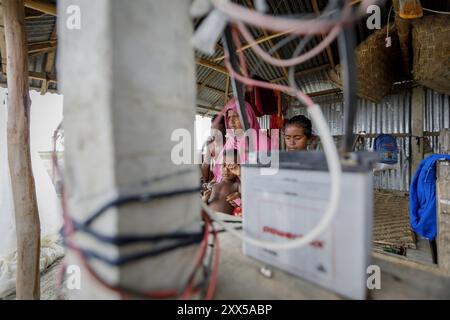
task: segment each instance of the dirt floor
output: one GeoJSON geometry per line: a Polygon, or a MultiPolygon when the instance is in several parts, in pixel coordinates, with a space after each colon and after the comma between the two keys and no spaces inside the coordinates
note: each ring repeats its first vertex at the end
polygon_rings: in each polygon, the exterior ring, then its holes
{"type": "MultiPolygon", "coordinates": [[[[386,251],[403,255],[410,259],[418,262],[427,264],[432,263],[431,252],[428,241],[423,239],[417,239],[409,226],[409,202],[407,194],[384,192],[375,191],[375,193],[373,246],[375,251],[381,252],[386,251]]],[[[50,300],[67,299],[67,292],[62,289],[58,289],[57,280],[63,259],[59,259],[50,266],[41,276],[41,300],[50,300]]],[[[15,299],[15,293],[4,299],[10,300],[15,299]]],[[[64,281],[62,287],[65,288],[64,281]]]]}

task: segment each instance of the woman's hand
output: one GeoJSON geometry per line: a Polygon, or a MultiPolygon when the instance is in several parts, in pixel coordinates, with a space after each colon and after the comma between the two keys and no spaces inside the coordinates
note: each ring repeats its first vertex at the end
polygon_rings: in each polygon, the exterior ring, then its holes
{"type": "Polygon", "coordinates": [[[212,192],[212,190],[210,189],[208,189],[204,191],[202,198],[203,201],[208,204],[208,201],[212,192]]]}
{"type": "Polygon", "coordinates": [[[235,202],[236,199],[240,199],[241,197],[241,195],[238,191],[227,196],[226,200],[232,207],[236,208],[240,206],[239,204],[235,202]]]}

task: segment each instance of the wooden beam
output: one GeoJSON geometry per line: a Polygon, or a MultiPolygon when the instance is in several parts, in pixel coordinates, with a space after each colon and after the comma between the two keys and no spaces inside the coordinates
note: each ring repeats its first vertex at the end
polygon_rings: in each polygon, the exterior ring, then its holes
{"type": "Polygon", "coordinates": [[[211,111],[219,112],[222,110],[212,107],[210,107],[199,104],[197,104],[197,108],[206,110],[211,111]]]}
{"type": "Polygon", "coordinates": [[[420,163],[423,159],[423,120],[425,101],[425,94],[424,87],[420,86],[417,86],[413,88],[411,100],[411,132],[412,136],[411,143],[411,173],[410,177],[412,178],[416,170],[420,163]]]}
{"type": "MultiPolygon", "coordinates": [[[[38,87],[30,85],[29,88],[30,91],[34,91],[39,92],[41,91],[41,86],[38,87]]],[[[58,93],[61,93],[57,90],[53,89],[48,89],[47,92],[54,93],[60,94],[58,93]]],[[[5,83],[0,83],[0,87],[5,89],[7,88],[7,84],[5,83]]]]}
{"type": "Polygon", "coordinates": [[[7,131],[8,159],[11,177],[15,213],[17,244],[17,264],[16,295],[17,299],[39,299],[40,291],[40,274],[39,270],[40,246],[40,225],[30,153],[30,103],[28,79],[28,60],[23,0],[3,0],[5,35],[7,55],[9,59],[7,66],[8,98],[8,114],[7,131]]]}
{"type": "Polygon", "coordinates": [[[56,40],[52,40],[50,41],[39,42],[33,43],[29,43],[28,46],[28,53],[30,54],[38,52],[49,52],[54,51],[56,50],[57,42],[56,40]]]}
{"type": "Polygon", "coordinates": [[[37,72],[30,71],[28,76],[30,77],[28,78],[35,80],[39,80],[43,81],[45,80],[48,82],[57,82],[57,78],[55,74],[49,74],[37,72]]]}
{"type": "Polygon", "coordinates": [[[57,15],[57,11],[56,6],[50,3],[40,0],[24,0],[24,5],[29,8],[51,15],[55,16],[57,15]]]}
{"type": "MultiPolygon", "coordinates": [[[[254,46],[271,40],[282,36],[288,34],[288,32],[281,32],[270,35],[269,36],[266,32],[265,35],[257,39],[254,40],[257,40],[253,43],[244,45],[238,50],[235,52],[241,52],[245,51],[254,46]]],[[[223,60],[224,60],[225,56],[223,55],[219,57],[214,59],[213,61],[215,62],[219,62],[223,60]]]]}
{"type": "Polygon", "coordinates": [[[197,64],[214,70],[221,73],[229,75],[227,69],[223,66],[215,63],[209,60],[202,58],[198,58],[197,60],[197,64]]]}
{"type": "Polygon", "coordinates": [[[7,57],[6,48],[5,36],[4,27],[3,8],[4,7],[0,6],[0,45],[1,65],[1,70],[3,74],[6,74],[7,57]]]}
{"type": "Polygon", "coordinates": [[[333,94],[341,92],[341,89],[335,88],[336,89],[331,89],[320,91],[309,93],[308,94],[309,97],[315,97],[322,96],[326,95],[333,94]]]}

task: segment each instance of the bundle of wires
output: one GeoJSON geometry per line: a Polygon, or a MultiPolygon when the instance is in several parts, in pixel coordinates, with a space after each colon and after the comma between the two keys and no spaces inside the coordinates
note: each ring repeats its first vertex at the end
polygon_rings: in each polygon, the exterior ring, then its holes
{"type": "MultiPolygon", "coordinates": [[[[108,236],[96,231],[91,225],[109,209],[124,205],[128,203],[151,201],[157,199],[198,192],[200,188],[174,190],[167,192],[151,193],[123,196],[114,199],[100,208],[84,221],[76,221],[69,213],[66,195],[63,182],[61,190],[61,200],[63,212],[64,227],[61,232],[66,246],[75,252],[85,270],[102,286],[118,294],[123,298],[172,299],[176,298],[187,299],[199,296],[205,299],[211,299],[214,295],[217,279],[219,260],[219,243],[216,229],[207,215],[202,212],[202,231],[198,233],[177,232],[168,234],[139,236],[135,235],[108,236]],[[200,245],[194,267],[188,277],[187,281],[181,288],[169,290],[143,292],[121,285],[108,283],[91,265],[90,260],[95,259],[112,266],[119,266],[142,259],[156,256],[186,246],[200,243],[200,245]],[[80,246],[75,240],[76,232],[82,232],[94,238],[99,242],[117,246],[124,246],[136,243],[153,243],[165,240],[177,241],[176,243],[165,247],[144,251],[131,255],[114,259],[109,258],[97,252],[80,246]],[[208,243],[212,237],[212,249],[207,256],[208,243]],[[199,278],[200,270],[203,271],[199,278]]],[[[61,129],[61,123],[56,130],[53,137],[53,153],[52,158],[53,168],[58,175],[62,177],[57,157],[56,149],[58,133],[61,129]]],[[[145,183],[151,183],[188,173],[193,170],[186,170],[162,177],[156,177],[145,183]]],[[[60,287],[63,281],[65,266],[60,271],[59,279],[60,287]]]]}
{"type": "MultiPolygon", "coordinates": [[[[318,17],[311,19],[293,19],[285,17],[278,17],[261,13],[234,3],[228,0],[212,0],[214,6],[234,24],[233,33],[233,39],[239,55],[240,70],[247,70],[246,66],[242,64],[244,60],[237,29],[256,55],[269,64],[279,67],[289,67],[289,86],[275,84],[251,79],[244,72],[240,75],[230,62],[230,56],[233,52],[225,51],[225,65],[231,77],[242,84],[280,91],[296,97],[305,105],[321,139],[331,178],[331,186],[329,202],[319,223],[302,238],[279,243],[264,241],[245,235],[234,230],[222,222],[217,213],[206,205],[202,204],[205,211],[216,221],[233,235],[246,242],[255,246],[271,250],[287,250],[296,249],[307,245],[325,231],[332,221],[339,205],[341,177],[341,168],[340,159],[328,126],[319,106],[307,95],[298,88],[295,79],[295,66],[308,60],[320,53],[339,36],[339,44],[341,57],[343,61],[346,99],[345,105],[346,123],[343,155],[348,151],[348,141],[351,141],[353,123],[355,94],[354,63],[351,58],[354,42],[351,36],[350,26],[364,14],[368,6],[378,2],[373,0],[363,0],[360,6],[355,10],[349,2],[337,0],[330,1],[322,14],[318,17]],[[290,59],[282,59],[276,58],[271,55],[274,51],[266,52],[258,45],[245,24],[289,35],[276,49],[300,36],[304,36],[290,59]],[[328,33],[320,43],[312,49],[302,54],[313,35],[323,34],[328,33]]],[[[227,110],[222,110],[221,116],[227,110]]],[[[220,117],[215,120],[219,121],[220,117]]]]}
{"type": "MultiPolygon", "coordinates": [[[[302,247],[310,243],[326,229],[333,219],[339,203],[341,172],[340,160],[330,132],[319,106],[307,95],[297,88],[294,75],[295,66],[317,55],[339,36],[344,27],[356,21],[369,5],[377,1],[371,0],[363,0],[356,13],[348,3],[337,0],[331,1],[321,16],[314,19],[292,19],[267,15],[243,7],[226,0],[212,0],[215,7],[229,18],[235,26],[232,30],[234,43],[240,53],[239,59],[241,74],[237,72],[230,62],[230,55],[235,52],[225,52],[225,64],[232,78],[242,84],[276,90],[295,96],[306,106],[321,138],[331,177],[330,199],[322,219],[310,232],[300,239],[279,243],[268,242],[245,236],[219,218],[216,212],[202,202],[204,212],[202,216],[203,224],[201,233],[178,233],[143,236],[130,235],[108,236],[95,231],[91,224],[109,209],[130,203],[151,201],[165,197],[173,197],[199,191],[199,188],[173,190],[165,192],[121,196],[104,205],[84,221],[77,221],[69,214],[64,187],[62,191],[62,203],[64,219],[64,227],[63,234],[66,245],[74,251],[90,275],[104,287],[118,293],[122,297],[138,297],[155,299],[176,298],[186,299],[199,295],[207,300],[213,297],[217,279],[219,260],[219,245],[217,232],[211,219],[217,221],[225,230],[247,242],[256,246],[274,250],[288,250],[302,247]],[[143,292],[121,285],[109,283],[98,274],[89,261],[95,259],[109,265],[118,266],[145,258],[153,257],[182,247],[199,243],[200,246],[195,265],[183,287],[169,290],[143,292]],[[255,53],[265,61],[279,67],[289,67],[289,86],[279,85],[255,80],[248,77],[247,70],[238,34],[238,30],[250,44],[255,53]],[[284,60],[275,58],[260,48],[244,23],[273,31],[284,32],[290,35],[287,39],[293,39],[297,36],[305,36],[299,44],[292,58],[284,60]],[[177,241],[173,245],[138,253],[118,259],[111,259],[77,244],[74,235],[81,231],[101,242],[116,246],[123,246],[135,243],[145,242],[152,243],[165,240],[177,241]],[[329,33],[316,47],[302,54],[301,53],[314,34],[329,33]],[[213,247],[205,264],[211,232],[213,247]],[[203,273],[199,278],[199,273],[202,268],[203,273]]],[[[56,133],[55,135],[53,164],[60,175],[56,153],[56,133]]],[[[168,176],[152,179],[151,183],[170,178],[168,176]]],[[[185,174],[180,172],[173,175],[185,174]]],[[[222,117],[226,110],[222,110],[222,117]]],[[[349,52],[348,48],[344,52],[349,52]]]]}

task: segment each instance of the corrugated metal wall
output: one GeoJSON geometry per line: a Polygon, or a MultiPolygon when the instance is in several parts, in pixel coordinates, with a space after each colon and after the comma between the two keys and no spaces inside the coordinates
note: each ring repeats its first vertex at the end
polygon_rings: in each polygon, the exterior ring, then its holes
{"type": "MultiPolygon", "coordinates": [[[[411,91],[406,89],[388,96],[378,103],[374,103],[363,99],[358,99],[357,112],[355,120],[354,133],[363,132],[374,135],[383,133],[392,134],[396,137],[399,150],[399,163],[397,169],[387,170],[376,173],[375,182],[375,188],[409,191],[410,177],[410,133],[411,91]]],[[[450,97],[426,89],[426,107],[424,111],[424,131],[431,134],[429,138],[434,152],[439,152],[437,132],[444,128],[450,128],[450,97]]],[[[343,107],[341,94],[315,99],[321,106],[325,116],[330,125],[332,134],[338,137],[343,134],[343,107]]],[[[300,114],[308,115],[305,108],[292,105],[287,111],[286,117],[288,118],[300,114]]],[[[365,150],[372,150],[374,136],[365,139],[365,150]]]]}
{"type": "Polygon", "coordinates": [[[259,117],[257,118],[261,129],[270,129],[270,115],[265,115],[261,117],[259,117]]]}
{"type": "MultiPolygon", "coordinates": [[[[450,96],[444,95],[431,90],[426,90],[426,99],[425,97],[426,104],[424,112],[425,115],[424,120],[424,131],[427,133],[438,132],[445,128],[450,128],[450,96]]],[[[441,153],[442,151],[439,144],[439,137],[436,135],[430,135],[429,137],[430,143],[434,153],[441,153]]]]}

